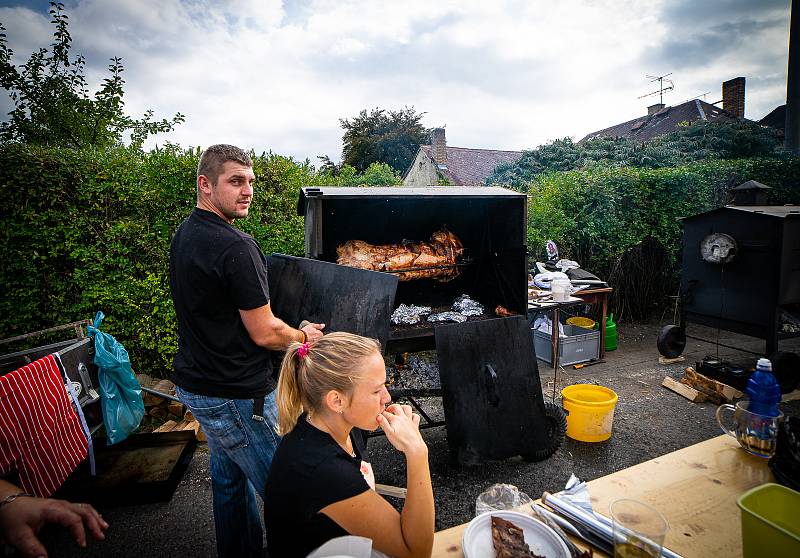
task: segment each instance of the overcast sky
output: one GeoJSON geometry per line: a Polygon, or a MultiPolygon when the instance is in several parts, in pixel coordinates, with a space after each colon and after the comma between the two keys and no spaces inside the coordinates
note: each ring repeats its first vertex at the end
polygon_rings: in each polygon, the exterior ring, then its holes
{"type": "MultiPolygon", "coordinates": [[[[160,119],[181,111],[187,119],[173,134],[157,136],[148,146],[168,140],[186,147],[223,142],[315,161],[321,153],[340,160],[342,131],[338,119],[356,116],[361,109],[416,107],[428,128],[445,125],[449,146],[515,150],[528,149],[567,135],[579,140],[587,133],[641,116],[658,97],[636,98],[658,88],[644,76],[672,73],[675,89],[664,96],[668,106],[699,96],[709,102],[721,100],[721,82],[737,76],[746,76],[746,117],[757,120],[785,101],[790,0],[582,0],[472,1],[418,0],[393,1],[303,0],[65,0],[75,52],[85,54],[93,92],[104,77],[110,56],[123,57],[127,112],[135,117],[152,108],[160,119]]],[[[18,64],[23,63],[34,49],[51,43],[52,32],[45,0],[0,0],[0,16],[18,64]]],[[[3,95],[0,107],[7,114],[10,101],[3,95]]]]}

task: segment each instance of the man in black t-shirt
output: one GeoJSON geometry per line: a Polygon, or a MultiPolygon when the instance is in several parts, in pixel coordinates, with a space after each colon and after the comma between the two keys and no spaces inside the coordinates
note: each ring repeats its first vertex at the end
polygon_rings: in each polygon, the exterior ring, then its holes
{"type": "Polygon", "coordinates": [[[241,149],[228,145],[213,145],[203,152],[197,168],[197,207],[179,227],[172,240],[170,255],[170,286],[178,324],[179,347],[175,357],[172,377],[179,398],[195,416],[206,434],[211,455],[211,471],[218,556],[244,557],[262,555],[263,532],[255,494],[263,494],[272,458],[280,438],[276,435],[277,415],[269,349],[284,350],[292,342],[314,342],[321,337],[324,324],[310,324],[298,331],[275,317],[271,310],[265,257],[252,237],[231,225],[235,219],[246,217],[253,198],[254,174],[250,157],[241,149]]]}

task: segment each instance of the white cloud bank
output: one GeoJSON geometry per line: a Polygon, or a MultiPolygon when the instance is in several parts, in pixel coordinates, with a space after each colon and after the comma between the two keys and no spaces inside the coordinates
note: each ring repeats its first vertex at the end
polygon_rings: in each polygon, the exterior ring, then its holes
{"type": "MultiPolygon", "coordinates": [[[[644,75],[672,73],[676,89],[664,98],[669,105],[706,93],[707,102],[721,99],[721,82],[740,75],[747,77],[746,117],[758,120],[785,100],[789,0],[630,1],[620,0],[439,1],[255,0],[74,0],[67,3],[74,52],[87,56],[89,75],[96,84],[105,77],[109,57],[122,56],[125,69],[127,111],[135,117],[152,108],[160,119],[181,111],[188,118],[173,134],[157,136],[149,145],[168,140],[187,147],[222,142],[314,160],[318,154],[340,157],[342,131],[337,120],[354,116],[362,109],[413,106],[426,113],[426,126],[446,125],[448,145],[502,149],[529,149],[556,138],[582,135],[644,114],[656,98],[636,99],[654,88],[644,75]]],[[[0,12],[10,44],[21,64],[34,48],[50,43],[51,30],[43,1],[20,3],[6,1],[0,12]]]]}

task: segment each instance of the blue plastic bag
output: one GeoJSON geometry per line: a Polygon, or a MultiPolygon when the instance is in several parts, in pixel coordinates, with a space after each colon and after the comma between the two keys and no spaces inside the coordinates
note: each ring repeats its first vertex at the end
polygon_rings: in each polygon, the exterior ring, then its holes
{"type": "Polygon", "coordinates": [[[132,371],[128,353],[122,344],[112,336],[99,330],[100,325],[105,315],[100,310],[95,316],[94,325],[87,327],[89,334],[94,336],[94,345],[95,349],[94,362],[98,367],[98,375],[100,387],[103,418],[110,446],[122,441],[138,427],[144,415],[144,406],[141,388],[132,371]]]}

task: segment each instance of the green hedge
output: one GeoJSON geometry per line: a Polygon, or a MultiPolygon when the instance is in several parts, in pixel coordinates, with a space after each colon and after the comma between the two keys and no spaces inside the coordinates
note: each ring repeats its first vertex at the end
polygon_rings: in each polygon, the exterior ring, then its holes
{"type": "Polygon", "coordinates": [[[543,257],[545,240],[552,239],[559,245],[562,256],[578,260],[585,268],[606,277],[616,259],[625,249],[652,235],[665,246],[671,255],[673,268],[677,270],[682,231],[679,218],[696,214],[728,203],[728,189],[748,180],[755,180],[772,187],[770,203],[800,203],[800,158],[790,158],[759,158],[736,160],[717,160],[678,167],[655,169],[631,168],[596,168],[588,170],[549,173],[542,175],[528,186],[529,199],[528,246],[539,258],[543,257]]]}
{"type": "MultiPolygon", "coordinates": [[[[175,320],[168,284],[168,254],[171,235],[195,205],[195,175],[199,152],[169,147],[147,153],[124,149],[107,151],[40,148],[17,144],[0,144],[0,182],[5,196],[0,223],[0,250],[2,293],[0,300],[0,338],[92,317],[100,309],[107,315],[102,327],[126,345],[135,368],[159,375],[168,371],[177,347],[175,320]]],[[[361,176],[345,168],[339,176],[316,172],[312,166],[270,153],[254,157],[254,169],[259,179],[249,217],[236,224],[256,238],[265,252],[303,254],[303,221],[295,211],[300,186],[327,184],[397,184],[399,177],[384,165],[374,165],[361,176]]]]}

